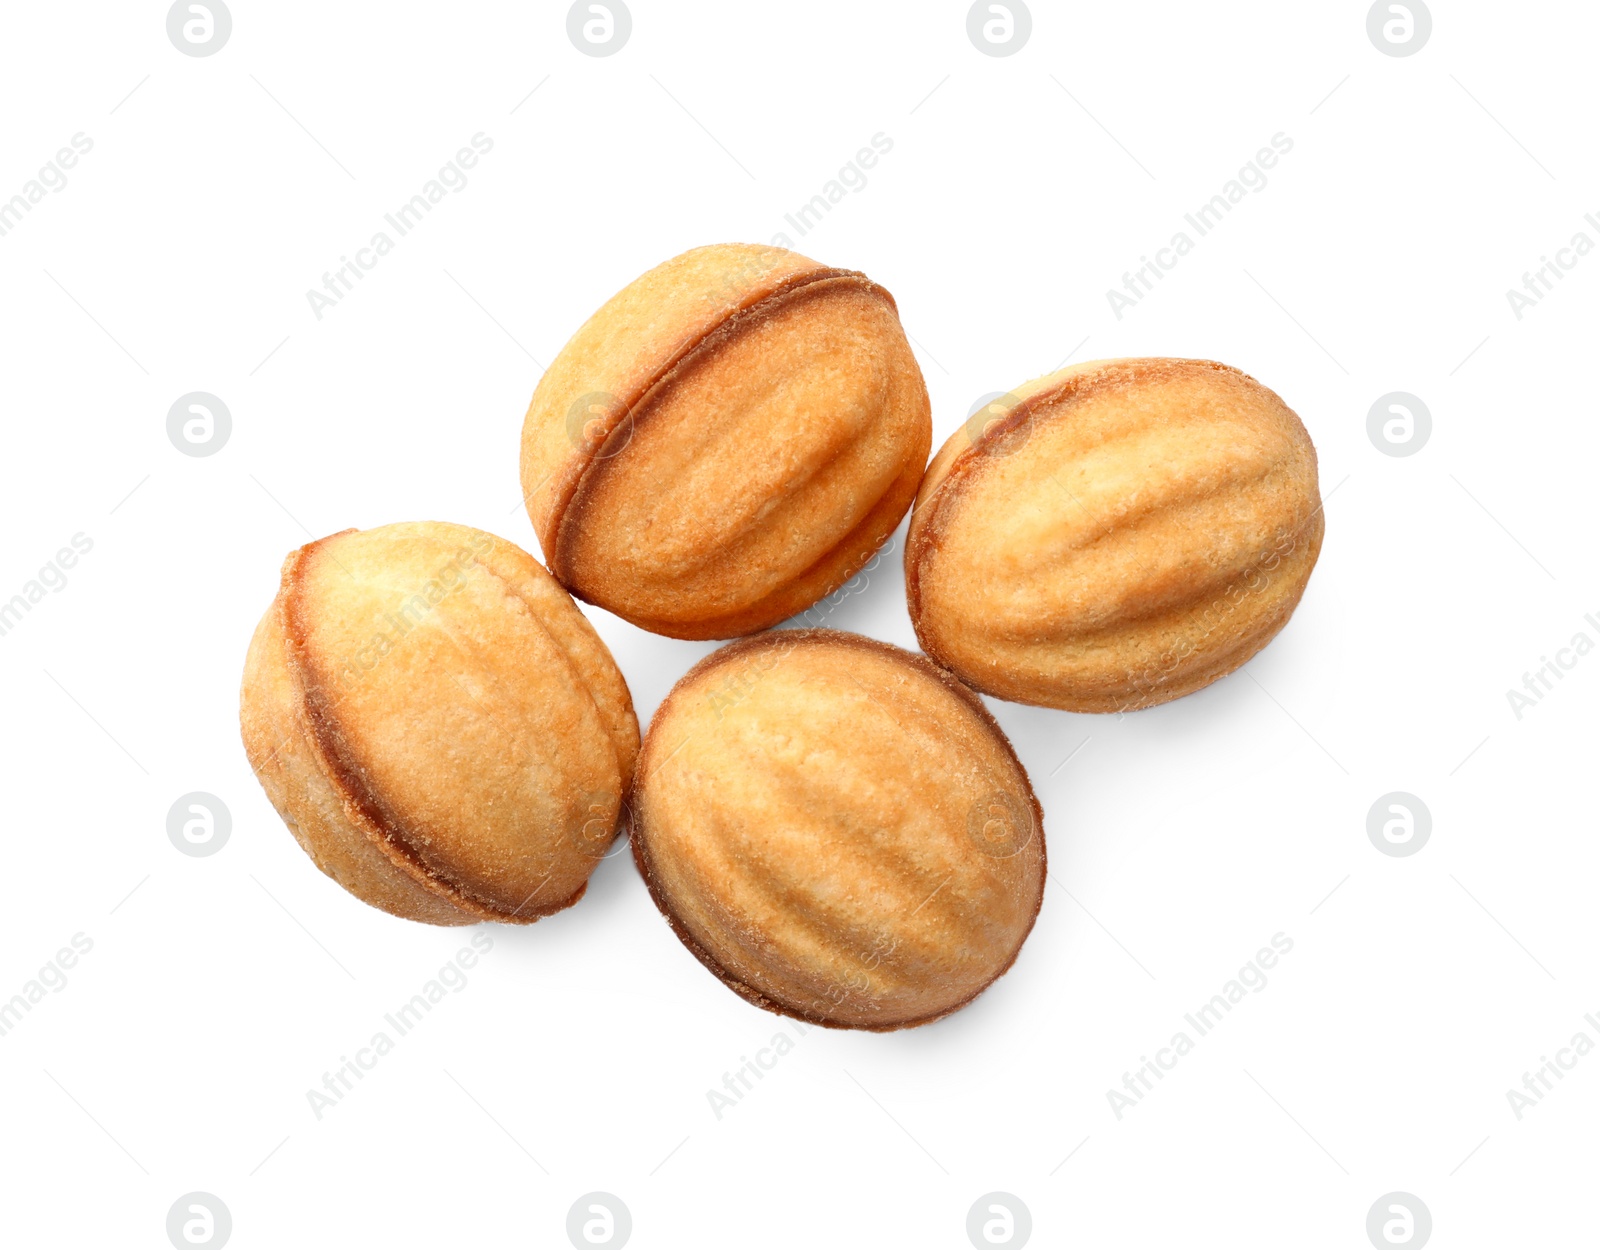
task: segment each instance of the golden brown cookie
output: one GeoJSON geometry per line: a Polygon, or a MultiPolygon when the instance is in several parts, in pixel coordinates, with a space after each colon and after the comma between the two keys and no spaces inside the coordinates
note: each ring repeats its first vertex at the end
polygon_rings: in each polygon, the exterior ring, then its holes
{"type": "Polygon", "coordinates": [[[1040,909],[1046,869],[1042,815],[1023,768],[993,718],[962,684],[918,655],[855,635],[827,630],[779,630],[726,646],[699,663],[675,686],[652,721],[641,752],[633,799],[633,853],[654,899],[685,946],[728,986],[760,1007],[828,1026],[888,1030],[930,1022],[967,1004],[1011,966],[1040,909]]]}
{"type": "Polygon", "coordinates": [[[241,726],[249,759],[272,803],[318,867],[363,901],[401,917],[445,925],[491,920],[525,924],[575,903],[616,832],[640,737],[628,690],[609,652],[569,597],[531,556],[500,538],[463,526],[426,522],[345,531],[298,549],[285,560],[279,592],[258,626],[249,649],[241,695],[241,726]]]}
{"type": "Polygon", "coordinates": [[[569,341],[539,382],[523,426],[521,465],[523,493],[550,571],[575,594],[653,632],[686,639],[731,638],[784,621],[847,581],[892,533],[917,491],[932,439],[927,393],[889,293],[859,273],[827,267],[781,248],[732,244],[697,248],[650,270],[610,299],[569,341]]]}
{"type": "Polygon", "coordinates": [[[924,651],[981,691],[1009,700],[1083,712],[1121,711],[1158,704],[1196,690],[1241,666],[1277,634],[1298,604],[1320,550],[1324,528],[1315,451],[1302,423],[1277,395],[1238,370],[1206,360],[1126,359],[1079,364],[1030,383],[979,413],[947,441],[930,466],[913,512],[905,555],[908,606],[924,651]]]}

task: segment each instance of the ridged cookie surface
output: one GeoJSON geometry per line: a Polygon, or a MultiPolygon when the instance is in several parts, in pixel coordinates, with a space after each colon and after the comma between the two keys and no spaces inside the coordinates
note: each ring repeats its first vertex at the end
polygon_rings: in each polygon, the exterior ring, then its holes
{"type": "Polygon", "coordinates": [[[1082,712],[1122,711],[1157,704],[1197,690],[1245,663],[1283,628],[1301,598],[1321,547],[1324,529],[1315,451],[1300,420],[1277,395],[1235,368],[1199,360],[1127,359],[1077,365],[1019,388],[956,431],[931,464],[914,509],[905,555],[908,604],[923,650],[978,689],[1004,699],[1082,712]]]}
{"type": "Polygon", "coordinates": [[[411,523],[337,534],[293,551],[283,566],[280,589],[251,640],[241,696],[241,725],[249,759],[274,806],[317,866],[360,899],[396,915],[437,924],[533,921],[578,900],[595,865],[615,837],[638,743],[638,729],[626,685],[604,645],[567,595],[532,557],[508,542],[472,528],[438,523],[411,523]]]}
{"type": "Polygon", "coordinates": [[[779,630],[731,645],[709,656],[679,682],[655,716],[642,748],[633,804],[634,853],[652,895],[683,943],[728,986],[763,1008],[830,1026],[885,1030],[925,1023],[964,1006],[1011,966],[1040,909],[1046,866],[1042,816],[1025,773],[1000,729],[971,692],[920,656],[854,635],[826,630],[779,630]]]}
{"type": "Polygon", "coordinates": [[[537,385],[523,428],[521,468],[524,497],[551,572],[575,594],[654,632],[692,639],[735,637],[785,620],[846,582],[893,531],[914,497],[930,449],[931,424],[926,390],[889,294],[860,273],[826,267],[782,248],[717,244],[690,251],[649,271],[614,296],[571,338],[537,385]]]}

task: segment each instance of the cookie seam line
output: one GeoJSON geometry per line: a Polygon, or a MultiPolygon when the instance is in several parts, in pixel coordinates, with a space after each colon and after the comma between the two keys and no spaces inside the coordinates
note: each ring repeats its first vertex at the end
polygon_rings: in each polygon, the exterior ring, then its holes
{"type": "MultiPolygon", "coordinates": [[[[831,547],[786,584],[775,589],[758,601],[736,612],[696,623],[703,631],[694,633],[689,640],[737,639],[753,634],[747,622],[770,615],[757,609],[791,591],[794,586],[828,564],[846,547],[848,540],[877,515],[883,500],[889,498],[902,481],[917,471],[913,460],[908,460],[876,503],[831,547]],[[725,631],[729,623],[740,624],[740,629],[725,631]]],[[[875,544],[859,553],[859,562],[842,566],[845,571],[837,580],[795,609],[791,616],[802,614],[847,584],[862,572],[893,535],[915,497],[915,486],[891,525],[878,525],[884,530],[875,544]]],[[[623,617],[639,627],[671,637],[685,637],[663,628],[679,624],[653,619],[646,623],[632,616],[623,617]]],[[[775,626],[756,626],[755,633],[775,626]]]]}
{"type": "MultiPolygon", "coordinates": [[[[321,772],[341,800],[346,818],[366,835],[391,864],[423,888],[480,920],[517,923],[517,915],[477,896],[462,883],[422,862],[408,832],[398,820],[389,819],[376,793],[358,778],[356,767],[343,759],[342,734],[334,716],[335,702],[312,676],[301,651],[310,647],[296,607],[303,592],[306,554],[341,535],[336,534],[298,548],[283,576],[284,643],[290,670],[298,690],[295,713],[321,772]],[[313,709],[313,699],[326,706],[326,713],[313,709]]],[[[527,923],[553,913],[540,911],[529,916],[527,923]]]]}
{"type": "Polygon", "coordinates": [[[592,449],[582,456],[565,476],[570,482],[559,501],[552,506],[548,530],[551,541],[546,550],[552,574],[581,598],[585,597],[569,582],[567,523],[575,508],[583,508],[579,498],[586,491],[600,462],[614,458],[602,454],[607,443],[631,419],[664,391],[694,356],[739,334],[746,333],[772,318],[778,306],[808,293],[808,289],[831,282],[844,282],[880,297],[898,319],[898,309],[891,293],[859,271],[821,268],[792,276],[748,304],[731,310],[697,337],[680,345],[665,364],[626,402],[619,404],[617,414],[603,436],[594,439],[592,449]]]}
{"type": "MultiPolygon", "coordinates": [[[[1073,406],[1118,381],[1128,380],[1143,367],[1149,373],[1157,365],[1189,365],[1239,377],[1269,392],[1293,415],[1278,395],[1238,368],[1207,359],[1149,357],[1112,359],[1102,363],[1106,366],[1121,365],[1121,369],[1102,368],[1093,373],[1074,374],[1027,397],[954,458],[931,496],[924,503],[913,508],[913,533],[908,533],[905,561],[907,605],[919,643],[942,663],[944,652],[930,625],[925,632],[923,622],[921,580],[923,560],[940,544],[947,509],[978,476],[982,468],[993,462],[993,443],[1029,419],[1039,407],[1066,398],[1073,406]],[[931,509],[919,523],[915,514],[925,508],[931,509]]],[[[1311,448],[1315,468],[1315,446],[1311,448]]],[[[1070,410],[1057,415],[1068,417],[1070,410]]]]}
{"type": "MultiPolygon", "coordinates": [[[[1092,372],[1074,373],[1018,402],[1002,420],[988,427],[978,439],[954,457],[943,478],[925,503],[915,508],[914,513],[946,497],[946,487],[976,473],[979,461],[990,462],[993,443],[1029,419],[1040,406],[1065,398],[1077,403],[1116,381],[1124,380],[1141,371],[1149,372],[1154,365],[1201,365],[1212,371],[1233,374],[1259,385],[1255,380],[1232,366],[1204,359],[1136,357],[1119,358],[1067,367],[1065,371],[1084,369],[1097,364],[1102,367],[1092,372]]],[[[936,525],[938,508],[920,525],[917,546],[918,552],[927,542],[923,537],[936,525]]]]}
{"type": "MultiPolygon", "coordinates": [[[[862,278],[866,276],[847,270],[834,270],[820,267],[793,274],[751,301],[728,310],[704,332],[695,337],[684,339],[668,351],[666,361],[616,407],[616,414],[602,434],[589,442],[593,449],[569,458],[558,472],[551,491],[561,490],[560,498],[553,499],[546,528],[552,540],[558,535],[577,488],[602,449],[604,444],[651,390],[687,356],[711,336],[741,314],[759,307],[768,300],[790,289],[797,289],[828,276],[854,275],[862,278]]],[[[556,575],[555,560],[551,552],[546,552],[551,559],[551,572],[556,575]]],[[[547,535],[540,533],[541,544],[547,535]]]]}

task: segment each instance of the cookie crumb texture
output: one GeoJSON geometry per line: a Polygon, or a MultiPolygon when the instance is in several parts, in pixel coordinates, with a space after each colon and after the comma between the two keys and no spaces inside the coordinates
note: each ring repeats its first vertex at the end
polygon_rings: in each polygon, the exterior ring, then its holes
{"type": "Polygon", "coordinates": [[[930,1022],[969,1003],[1012,965],[1040,909],[1046,868],[1042,815],[1023,768],[1000,729],[970,690],[920,656],[859,636],[827,630],[780,630],[727,646],[704,660],[678,683],[654,718],[642,748],[634,801],[634,854],[655,901],[685,945],[729,987],[762,1008],[830,1026],[886,1031],[930,1022]]]}
{"type": "Polygon", "coordinates": [[[999,698],[1080,712],[1115,712],[1159,704],[1201,688],[1243,665],[1283,628],[1300,600],[1319,554],[1324,532],[1315,450],[1301,421],[1276,394],[1235,368],[1201,360],[1127,359],[1076,365],[1017,389],[987,426],[971,421],[948,440],[929,468],[914,510],[905,556],[908,604],[922,649],[976,688],[999,698]]]}
{"type": "Polygon", "coordinates": [[[241,696],[241,727],[249,760],[273,805],[319,868],[362,901],[398,916],[444,926],[494,920],[525,924],[573,904],[617,833],[640,736],[627,688],[607,649],[569,597],[528,553],[483,531],[441,523],[409,523],[333,535],[292,552],[284,564],[279,592],[259,624],[249,648],[241,696]]]}
{"type": "Polygon", "coordinates": [[[520,464],[524,497],[551,573],[574,594],[653,632],[686,639],[731,638],[782,622],[848,581],[892,533],[914,498],[931,446],[928,394],[889,293],[859,273],[830,268],[784,249],[752,245],[716,245],[692,250],[642,275],[606,303],[569,341],[538,383],[524,423],[520,464]]]}

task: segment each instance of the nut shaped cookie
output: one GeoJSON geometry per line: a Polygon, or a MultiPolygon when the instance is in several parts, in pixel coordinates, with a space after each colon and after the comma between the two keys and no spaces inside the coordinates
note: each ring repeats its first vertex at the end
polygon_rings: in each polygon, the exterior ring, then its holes
{"type": "Polygon", "coordinates": [[[1126,359],[1082,363],[1030,383],[979,412],[949,439],[929,467],[911,521],[905,555],[908,608],[924,651],[978,690],[1008,700],[1082,712],[1112,712],[1152,706],[1200,689],[1244,664],[1282,629],[1300,600],[1320,551],[1324,530],[1315,451],[1302,423],[1277,395],[1238,370],[1206,360],[1126,359]]]}
{"type": "Polygon", "coordinates": [[[932,441],[927,391],[888,292],[859,273],[831,268],[781,248],[729,244],[694,249],[647,272],[613,297],[573,335],[540,380],[525,419],[520,457],[523,493],[549,569],[572,593],[653,632],[686,639],[730,638],[785,621],[850,579],[891,534],[915,497],[932,441]]]}
{"type": "Polygon", "coordinates": [[[255,631],[247,657],[241,696],[241,726],[248,757],[270,800],[315,864],[357,898],[400,917],[443,925],[496,921],[525,924],[575,903],[617,832],[640,736],[628,690],[606,647],[566,593],[528,553],[483,531],[450,524],[410,523],[336,534],[293,551],[283,565],[280,590],[255,631]]]}
{"type": "Polygon", "coordinates": [[[676,685],[653,719],[642,748],[632,806],[633,849],[650,893],[680,939],[725,984],[759,1007],[827,1026],[883,1031],[927,1023],[966,1005],[1012,965],[1040,910],[1046,867],[1042,814],[1024,771],[1003,733],[971,690],[918,655],[856,635],[828,630],[778,630],[726,646],[701,662],[676,685]]]}

